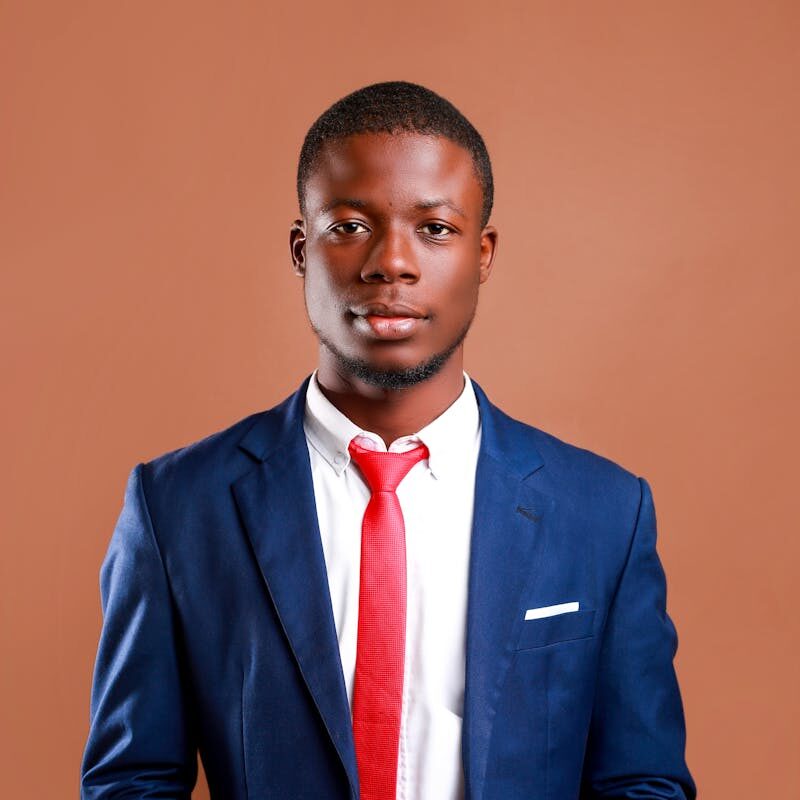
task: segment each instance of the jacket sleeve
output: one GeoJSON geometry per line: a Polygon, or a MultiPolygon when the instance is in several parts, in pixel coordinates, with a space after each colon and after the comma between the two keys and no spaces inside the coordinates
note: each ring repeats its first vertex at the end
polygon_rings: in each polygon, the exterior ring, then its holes
{"type": "Polygon", "coordinates": [[[651,490],[645,478],[640,478],[640,503],[629,552],[608,617],[601,649],[598,682],[582,782],[581,800],[606,800],[628,798],[639,800],[694,799],[697,791],[685,761],[685,725],[682,704],[673,663],[677,647],[676,631],[666,612],[666,584],[664,572],[656,551],[656,518],[651,490]]]}
{"type": "Polygon", "coordinates": [[[147,506],[142,479],[143,466],[139,463],[130,474],[123,506],[100,571],[100,585],[103,619],[91,694],[90,727],[81,768],[81,800],[99,800],[165,797],[188,800],[197,778],[197,750],[189,717],[176,622],[168,580],[147,506]]]}

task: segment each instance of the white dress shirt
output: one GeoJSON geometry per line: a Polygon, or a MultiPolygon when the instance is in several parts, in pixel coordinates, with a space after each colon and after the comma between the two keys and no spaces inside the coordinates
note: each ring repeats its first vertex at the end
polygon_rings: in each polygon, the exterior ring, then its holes
{"type": "MultiPolygon", "coordinates": [[[[464,372],[465,386],[457,400],[442,414],[415,434],[392,442],[389,451],[404,451],[422,442],[429,448],[429,458],[413,466],[396,491],[405,521],[407,573],[406,643],[397,784],[397,800],[460,800],[465,794],[461,758],[461,733],[463,712],[468,569],[476,467],[480,441],[480,421],[476,397],[469,377],[464,372]]],[[[351,707],[356,655],[362,520],[371,492],[355,464],[351,465],[348,444],[358,434],[370,437],[381,452],[387,449],[381,437],[354,424],[322,394],[314,372],[308,386],[304,425],[309,451],[318,518],[345,683],[351,707]]]]}

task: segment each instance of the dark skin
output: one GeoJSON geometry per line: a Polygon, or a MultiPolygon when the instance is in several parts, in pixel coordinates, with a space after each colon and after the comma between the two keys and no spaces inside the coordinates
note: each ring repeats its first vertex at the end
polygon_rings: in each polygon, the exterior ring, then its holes
{"type": "Polygon", "coordinates": [[[364,379],[346,365],[355,360],[377,371],[409,370],[448,350],[466,333],[475,312],[480,287],[489,278],[498,243],[495,227],[481,225],[483,195],[469,152],[449,139],[405,132],[354,135],[325,145],[305,188],[305,215],[291,225],[290,246],[295,273],[303,278],[306,307],[312,326],[320,339],[318,380],[323,393],[346,416],[363,429],[378,433],[388,445],[399,437],[415,433],[445,411],[463,391],[463,344],[458,344],[441,367],[432,376],[403,388],[384,388],[364,379]]]}

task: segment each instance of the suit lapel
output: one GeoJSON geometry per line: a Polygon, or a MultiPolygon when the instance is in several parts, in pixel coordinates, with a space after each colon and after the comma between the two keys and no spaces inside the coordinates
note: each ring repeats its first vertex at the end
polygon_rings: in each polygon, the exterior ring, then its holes
{"type": "Polygon", "coordinates": [[[249,432],[239,445],[259,461],[258,465],[235,482],[231,488],[271,598],[298,666],[347,773],[354,797],[358,783],[350,713],[342,669],[318,524],[310,466],[303,425],[306,381],[292,398],[264,417],[249,432]]]}
{"type": "Polygon", "coordinates": [[[467,643],[462,753],[468,798],[480,797],[485,778],[495,712],[505,676],[510,664],[522,621],[519,611],[520,596],[533,575],[532,563],[544,538],[543,532],[554,507],[553,498],[533,488],[531,476],[543,465],[542,458],[525,433],[530,430],[508,418],[490,403],[478,385],[474,384],[481,414],[481,445],[476,474],[476,485],[468,587],[467,643]]]}

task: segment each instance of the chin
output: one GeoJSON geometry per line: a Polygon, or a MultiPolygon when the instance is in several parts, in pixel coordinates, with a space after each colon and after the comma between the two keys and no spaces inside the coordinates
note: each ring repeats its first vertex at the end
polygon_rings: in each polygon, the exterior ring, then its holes
{"type": "Polygon", "coordinates": [[[367,384],[386,389],[400,389],[410,387],[430,379],[442,369],[462,343],[469,329],[468,323],[450,345],[439,352],[418,355],[409,354],[406,359],[378,363],[373,357],[369,359],[361,356],[353,356],[346,354],[324,336],[318,329],[314,330],[321,343],[334,357],[343,372],[367,384]]]}
{"type": "Polygon", "coordinates": [[[340,364],[350,375],[368,384],[387,389],[402,389],[418,384],[433,377],[444,365],[444,361],[437,356],[417,364],[408,365],[378,366],[364,360],[342,358],[336,357],[340,364]]]}
{"type": "Polygon", "coordinates": [[[400,360],[381,362],[361,357],[354,357],[347,355],[321,338],[322,344],[331,352],[343,372],[364,383],[381,388],[393,390],[407,388],[428,380],[440,371],[452,354],[452,350],[409,361],[400,360]]]}

